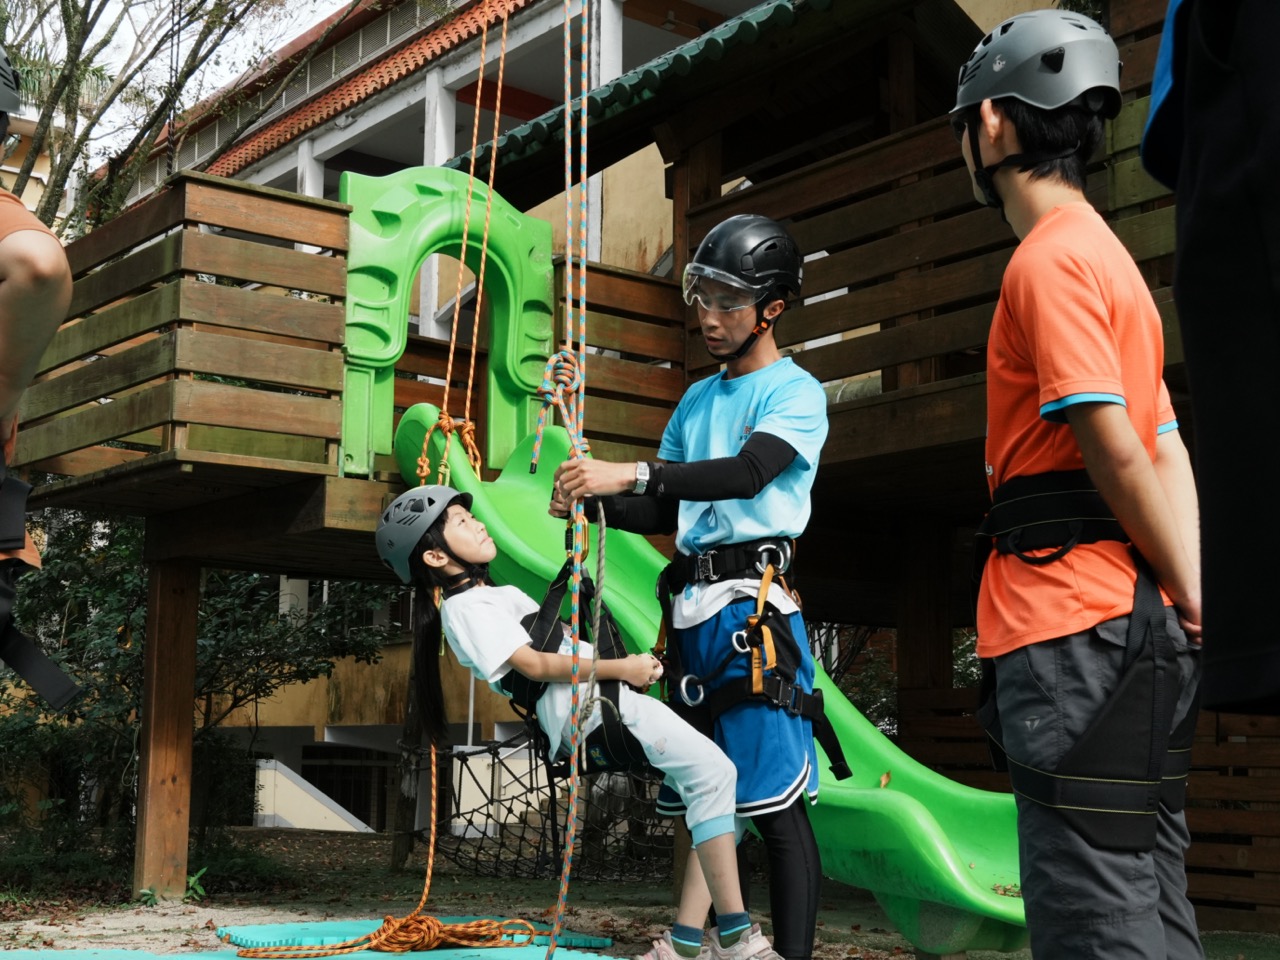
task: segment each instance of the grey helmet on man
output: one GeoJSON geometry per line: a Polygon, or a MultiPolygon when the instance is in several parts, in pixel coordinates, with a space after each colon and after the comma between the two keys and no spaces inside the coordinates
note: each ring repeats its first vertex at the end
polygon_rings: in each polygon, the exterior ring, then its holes
{"type": "Polygon", "coordinates": [[[375,536],[379,555],[385,564],[406,584],[411,582],[409,561],[423,536],[452,503],[458,502],[469,511],[473,497],[444,485],[428,485],[413,488],[398,496],[384,511],[379,520],[375,536]]]}
{"type": "Polygon", "coordinates": [[[20,88],[20,77],[18,72],[13,66],[6,52],[0,48],[0,113],[13,114],[19,112],[21,103],[20,88]]]}
{"type": "MultiPolygon", "coordinates": [[[[1116,44],[1100,24],[1081,14],[1055,9],[1043,9],[1016,15],[998,25],[980,41],[959,72],[956,103],[951,115],[971,113],[986,99],[1015,98],[1034,107],[1049,111],[1074,104],[1107,120],[1119,114],[1121,99],[1119,84],[1121,65],[1116,44]]],[[[1016,165],[1025,167],[1071,155],[1074,150],[1050,156],[1013,155],[985,168],[980,162],[977,124],[968,123],[976,179],[990,207],[1002,206],[991,178],[998,168],[1016,165]]]]}
{"type": "Polygon", "coordinates": [[[803,276],[803,258],[795,241],[782,225],[764,215],[740,214],[731,217],[713,227],[702,241],[682,277],[685,302],[691,306],[698,299],[707,310],[717,309],[700,288],[704,281],[713,281],[741,294],[741,304],[736,309],[752,306],[756,309],[757,321],[751,334],[738,350],[723,359],[735,359],[744,355],[774,322],[763,316],[764,306],[773,300],[800,296],[803,276]]]}

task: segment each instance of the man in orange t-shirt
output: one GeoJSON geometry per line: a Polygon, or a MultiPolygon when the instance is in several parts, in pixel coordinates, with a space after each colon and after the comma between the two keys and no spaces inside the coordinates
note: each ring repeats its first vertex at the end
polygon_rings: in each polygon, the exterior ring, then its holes
{"type": "MultiPolygon", "coordinates": [[[[0,657],[38,688],[54,705],[73,694],[75,686],[59,676],[39,651],[12,626],[12,605],[16,578],[30,566],[39,566],[39,556],[25,530],[26,485],[15,478],[6,478],[3,466],[11,460],[16,442],[17,410],[24,390],[33,378],[41,355],[67,313],[71,292],[71,271],[59,240],[10,193],[0,189],[0,438],[4,459],[0,466],[0,657]]],[[[18,77],[4,52],[0,49],[0,142],[7,134],[10,114],[19,108],[18,77]]]]}
{"type": "Polygon", "coordinates": [[[1194,913],[1186,896],[1184,857],[1189,838],[1182,809],[1185,771],[1169,760],[1193,733],[1200,666],[1197,502],[1191,470],[1163,380],[1162,327],[1150,294],[1130,255],[1084,197],[1086,164],[1101,142],[1104,119],[1114,117],[1120,106],[1118,51],[1102,27],[1085,17],[1055,9],[1011,17],[984,39],[961,70],[953,123],[980,202],[998,208],[1021,242],[1006,270],[988,344],[988,474],[994,505],[981,531],[993,548],[982,577],[978,609],[978,650],[995,688],[980,717],[1007,754],[1017,804],[1022,894],[1034,957],[1203,958],[1194,913]]]}

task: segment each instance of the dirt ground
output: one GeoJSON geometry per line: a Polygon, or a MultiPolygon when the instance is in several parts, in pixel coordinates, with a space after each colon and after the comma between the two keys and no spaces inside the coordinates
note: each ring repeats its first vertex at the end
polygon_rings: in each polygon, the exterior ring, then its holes
{"type": "MultiPolygon", "coordinates": [[[[237,896],[217,893],[217,877],[207,877],[209,896],[200,903],[167,903],[86,909],[73,903],[28,903],[0,891],[9,921],[0,923],[0,949],[133,949],[166,954],[228,949],[215,935],[220,927],[333,920],[376,920],[407,915],[418,904],[425,874],[425,848],[415,854],[421,872],[387,875],[388,841],[384,836],[285,830],[253,830],[244,834],[264,852],[294,867],[309,880],[305,886],[272,895],[237,896]]],[[[571,887],[565,927],[579,933],[613,938],[613,946],[602,953],[615,957],[637,956],[670,924],[674,913],[672,884],[663,883],[576,883],[571,887]]],[[[883,960],[913,955],[912,947],[896,933],[868,893],[828,881],[824,886],[814,960],[883,960]]],[[[461,877],[445,860],[438,861],[425,913],[437,916],[498,915],[550,922],[554,914],[557,882],[461,877]]],[[[1204,939],[1209,960],[1280,960],[1280,936],[1208,933],[1204,939]]],[[[1026,952],[1012,954],[969,954],[971,960],[1029,960],[1026,952]]],[[[754,914],[769,930],[769,915],[758,906],[754,914]]],[[[753,897],[761,905],[767,896],[762,884],[753,897]]]]}

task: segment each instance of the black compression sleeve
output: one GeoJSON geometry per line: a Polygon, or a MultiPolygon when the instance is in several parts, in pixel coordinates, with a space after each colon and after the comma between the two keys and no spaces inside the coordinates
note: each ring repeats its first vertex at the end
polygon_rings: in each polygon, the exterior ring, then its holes
{"type": "Polygon", "coordinates": [[[598,522],[597,503],[604,504],[606,524],[610,527],[642,534],[669,534],[676,530],[678,519],[678,500],[661,500],[649,497],[632,495],[619,495],[602,497],[587,497],[584,503],[588,522],[598,522]]]}
{"type": "Polygon", "coordinates": [[[753,433],[736,456],[684,463],[655,464],[654,475],[648,490],[659,499],[706,501],[753,498],[797,457],[797,451],[784,440],[767,433],[753,433]]]}

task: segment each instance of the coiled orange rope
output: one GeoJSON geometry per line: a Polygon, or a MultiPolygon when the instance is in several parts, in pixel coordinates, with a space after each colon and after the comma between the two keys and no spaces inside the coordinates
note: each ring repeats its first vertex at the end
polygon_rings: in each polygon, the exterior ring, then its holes
{"type": "Polygon", "coordinates": [[[437,834],[437,753],[434,743],[431,748],[431,812],[427,869],[422,895],[416,908],[404,918],[386,917],[381,927],[372,933],[333,945],[277,945],[239,949],[236,956],[258,960],[301,960],[305,958],[337,956],[367,950],[402,952],[431,949],[448,944],[476,947],[503,947],[526,946],[533,942],[536,931],[530,922],[518,919],[498,921],[481,919],[458,924],[445,924],[436,918],[422,913],[430,892],[437,834]]]}

